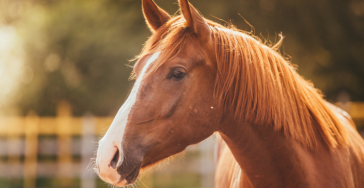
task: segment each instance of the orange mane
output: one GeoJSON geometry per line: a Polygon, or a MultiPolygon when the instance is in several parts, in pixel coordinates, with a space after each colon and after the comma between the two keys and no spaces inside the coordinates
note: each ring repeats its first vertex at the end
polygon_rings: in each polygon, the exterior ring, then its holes
{"type": "MultiPolygon", "coordinates": [[[[314,148],[319,142],[323,142],[329,147],[334,147],[347,144],[347,135],[343,126],[326,104],[319,90],[315,89],[312,83],[308,82],[297,73],[293,65],[272,48],[264,44],[258,39],[248,34],[233,27],[228,28],[214,22],[206,20],[211,29],[215,45],[217,64],[217,74],[215,82],[215,97],[224,105],[225,109],[230,109],[235,112],[236,117],[251,123],[262,125],[273,125],[275,130],[283,130],[285,135],[293,138],[309,148],[314,148]]],[[[157,30],[147,41],[139,57],[157,51],[162,51],[160,58],[153,67],[151,72],[157,69],[170,58],[176,55],[182,50],[187,38],[195,41],[197,36],[184,26],[184,19],[180,16],[173,18],[167,23],[157,30]]]]}

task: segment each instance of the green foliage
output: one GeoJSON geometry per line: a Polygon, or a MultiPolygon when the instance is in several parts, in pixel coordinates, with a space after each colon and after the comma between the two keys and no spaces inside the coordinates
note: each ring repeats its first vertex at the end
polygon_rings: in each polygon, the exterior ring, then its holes
{"type": "MultiPolygon", "coordinates": [[[[34,77],[30,83],[23,84],[17,95],[18,99],[17,104],[24,113],[33,108],[39,115],[54,115],[57,103],[63,100],[70,101],[75,115],[82,115],[87,112],[91,112],[96,115],[105,115],[114,114],[124,101],[133,83],[127,80],[132,69],[127,67],[128,61],[140,52],[143,43],[150,34],[146,27],[142,13],[140,0],[116,0],[95,1],[83,0],[71,1],[39,0],[32,3],[23,3],[23,13],[16,18],[8,16],[9,24],[15,25],[24,41],[27,63],[33,69],[34,77]]],[[[364,2],[357,0],[335,2],[328,0],[309,1],[299,0],[241,0],[237,1],[205,0],[191,0],[191,2],[206,18],[223,23],[215,17],[234,23],[238,28],[250,31],[251,27],[247,24],[241,16],[254,26],[256,35],[260,35],[268,40],[275,42],[278,33],[282,32],[285,37],[284,45],[281,51],[290,55],[293,63],[298,65],[300,74],[313,81],[317,87],[323,90],[329,100],[335,101],[338,94],[342,91],[348,92],[353,100],[364,100],[364,2]]],[[[178,8],[176,1],[155,1],[172,15],[178,8]]]]}
{"type": "Polygon", "coordinates": [[[35,7],[27,12],[21,30],[26,41],[26,49],[28,56],[28,61],[35,73],[33,81],[22,89],[20,104],[25,112],[30,109],[35,109],[40,115],[54,115],[57,103],[62,100],[66,100],[70,102],[76,115],[82,115],[88,111],[98,115],[106,115],[117,110],[122,103],[132,84],[128,79],[131,69],[126,66],[134,55],[138,54],[148,33],[142,19],[142,15],[137,2],[127,1],[122,6],[105,1],[84,1],[62,1],[54,4],[35,7]]]}
{"type": "Polygon", "coordinates": [[[22,188],[23,186],[23,181],[25,181],[21,178],[17,178],[5,179],[1,178],[0,181],[0,187],[5,188],[22,188]]]}

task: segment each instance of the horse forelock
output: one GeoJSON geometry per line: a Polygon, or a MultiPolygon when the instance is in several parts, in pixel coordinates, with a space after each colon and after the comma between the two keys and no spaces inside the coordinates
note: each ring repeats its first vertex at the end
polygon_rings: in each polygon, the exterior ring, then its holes
{"type": "MultiPolygon", "coordinates": [[[[214,96],[226,109],[235,112],[236,117],[247,122],[262,125],[273,125],[275,130],[283,130],[285,135],[293,138],[309,148],[314,148],[320,141],[332,148],[342,145],[347,144],[347,133],[335,115],[325,103],[320,91],[314,88],[313,84],[301,77],[296,71],[294,66],[279,53],[275,50],[276,46],[268,47],[258,38],[246,32],[238,30],[234,27],[225,27],[212,21],[206,20],[212,32],[215,48],[217,67],[214,96]]],[[[157,69],[169,59],[179,54],[188,39],[195,40],[197,39],[192,31],[185,27],[183,17],[179,16],[173,18],[155,32],[147,41],[139,57],[162,50],[159,60],[152,65],[150,73],[157,69]]]]}

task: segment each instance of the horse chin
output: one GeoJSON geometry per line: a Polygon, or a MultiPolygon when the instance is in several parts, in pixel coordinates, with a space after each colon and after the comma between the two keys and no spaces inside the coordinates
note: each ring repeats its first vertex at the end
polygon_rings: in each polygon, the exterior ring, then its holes
{"type": "MultiPolygon", "coordinates": [[[[179,154],[183,153],[182,152],[178,152],[178,153],[171,156],[160,159],[154,160],[143,160],[144,157],[138,159],[141,159],[139,160],[124,161],[123,165],[118,169],[118,173],[121,175],[119,183],[115,184],[117,186],[125,186],[133,184],[136,181],[140,174],[142,174],[141,176],[145,175],[154,170],[162,163],[167,162],[172,158],[179,154]]],[[[139,157],[134,157],[137,158],[139,157]]]]}
{"type": "Polygon", "coordinates": [[[125,186],[130,185],[136,182],[137,178],[138,180],[139,175],[144,173],[152,169],[155,164],[158,163],[157,161],[156,163],[150,164],[146,166],[142,166],[141,163],[137,166],[123,179],[118,183],[114,185],[122,187],[125,186]]]}
{"type": "Polygon", "coordinates": [[[129,185],[135,183],[139,175],[141,168],[142,164],[141,162],[137,164],[132,169],[127,171],[121,171],[120,169],[118,173],[122,176],[120,178],[120,182],[114,185],[119,186],[124,186],[129,185]]]}
{"type": "Polygon", "coordinates": [[[139,175],[141,166],[140,164],[139,166],[133,169],[131,173],[127,176],[126,176],[125,180],[127,181],[127,185],[132,184],[136,181],[139,175]]]}

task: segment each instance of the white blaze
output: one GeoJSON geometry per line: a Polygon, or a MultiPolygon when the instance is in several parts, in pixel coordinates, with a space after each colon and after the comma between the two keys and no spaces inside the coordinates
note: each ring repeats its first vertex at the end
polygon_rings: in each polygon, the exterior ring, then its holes
{"type": "Polygon", "coordinates": [[[113,151],[112,148],[117,146],[120,153],[118,162],[117,166],[121,165],[123,161],[123,153],[122,142],[129,114],[132,107],[136,101],[137,94],[145,73],[151,63],[155,61],[159,56],[161,52],[157,52],[152,55],[144,66],[140,75],[137,79],[132,89],[132,90],[127,99],[119,110],[117,114],[107,132],[104,136],[99,142],[99,147],[97,153],[97,163],[100,164],[100,160],[107,158],[107,155],[110,155],[109,151],[113,151]]]}

